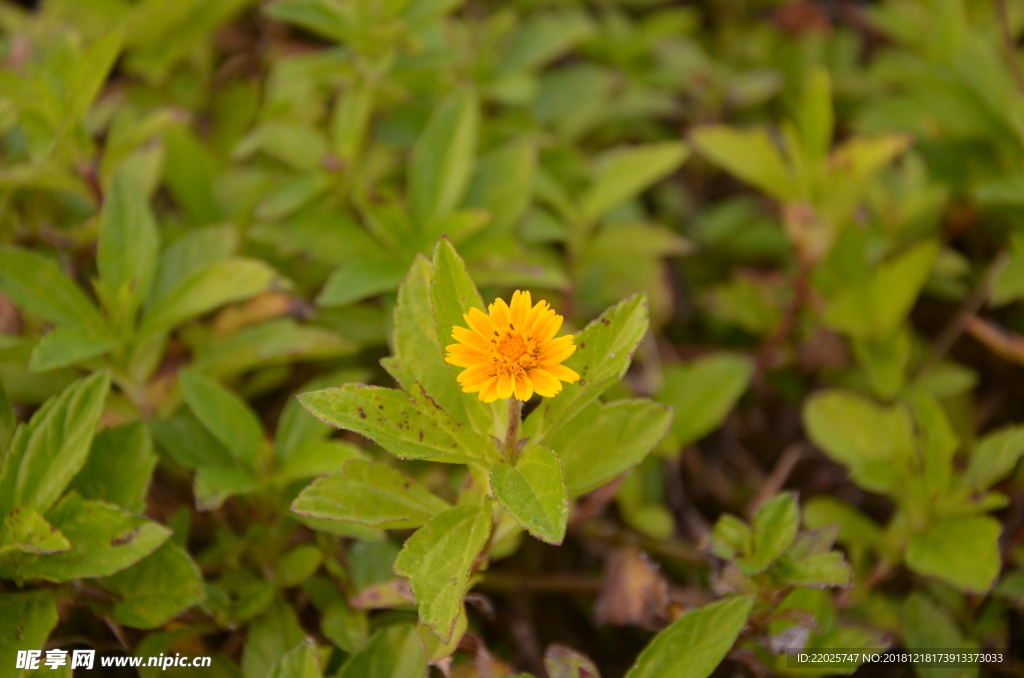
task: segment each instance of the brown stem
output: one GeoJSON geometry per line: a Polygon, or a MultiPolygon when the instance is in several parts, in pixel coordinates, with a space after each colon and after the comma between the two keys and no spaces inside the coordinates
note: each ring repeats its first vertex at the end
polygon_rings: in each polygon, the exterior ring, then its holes
{"type": "Polygon", "coordinates": [[[518,453],[516,449],[517,445],[521,420],[522,402],[514,396],[508,399],[508,422],[504,446],[504,455],[511,465],[515,464],[518,453]]]}

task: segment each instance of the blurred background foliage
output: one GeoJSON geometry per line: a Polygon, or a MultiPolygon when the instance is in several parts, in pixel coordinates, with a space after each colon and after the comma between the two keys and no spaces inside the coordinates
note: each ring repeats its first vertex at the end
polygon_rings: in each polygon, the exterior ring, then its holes
{"type": "MultiPolygon", "coordinates": [[[[182,652],[214,655],[203,676],[415,676],[435,662],[454,675],[623,676],[654,633],[696,606],[739,591],[758,600],[722,670],[745,675],[787,674],[782,647],[1008,647],[1020,644],[1024,583],[1024,378],[1024,80],[1020,55],[1024,10],[1021,0],[591,0],[51,0],[18,4],[0,3],[0,383],[3,387],[0,572],[0,675],[8,675],[16,649],[89,647],[136,655],[182,652]],[[630,293],[647,292],[652,323],[625,380],[603,398],[651,397],[675,410],[673,425],[653,454],[629,474],[574,501],[566,543],[556,548],[526,537],[495,546],[469,600],[468,629],[455,654],[416,634],[407,594],[390,570],[404,533],[304,518],[287,510],[300,487],[352,458],[387,458],[359,436],[337,436],[302,410],[293,394],[346,382],[393,383],[377,361],[389,354],[398,285],[443,233],[458,247],[486,300],[522,288],[550,301],[576,330],[630,293]],[[61,528],[75,548],[39,536],[46,522],[61,528]],[[107,552],[109,536],[128,539],[132,554],[107,552]]],[[[465,480],[449,466],[390,462],[448,500],[465,480]]],[[[916,668],[920,676],[976,675],[976,669],[916,668]]]]}

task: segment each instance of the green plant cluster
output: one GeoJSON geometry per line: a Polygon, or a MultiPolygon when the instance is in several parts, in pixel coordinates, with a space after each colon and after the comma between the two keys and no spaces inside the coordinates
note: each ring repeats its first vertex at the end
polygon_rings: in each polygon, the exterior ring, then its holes
{"type": "MultiPolygon", "coordinates": [[[[210,655],[210,668],[138,669],[142,678],[487,678],[706,678],[717,670],[746,675],[847,675],[859,666],[792,668],[787,650],[1004,649],[1024,643],[1014,619],[1024,607],[1024,143],[1024,1],[567,0],[2,0],[0,25],[0,677],[71,675],[71,668],[18,668],[25,650],[96,648],[101,656],[210,655]],[[564,363],[581,377],[552,398],[486,403],[462,389],[444,351],[465,313],[517,289],[550,302],[578,348],[564,363]]],[[[984,668],[919,665],[920,678],[975,677],[984,668]]]]}

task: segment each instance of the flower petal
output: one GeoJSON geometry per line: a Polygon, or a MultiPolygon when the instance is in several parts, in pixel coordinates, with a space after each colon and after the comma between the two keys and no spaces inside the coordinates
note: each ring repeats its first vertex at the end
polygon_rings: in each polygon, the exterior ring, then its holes
{"type": "Polygon", "coordinates": [[[517,290],[513,295],[510,310],[511,322],[517,330],[523,331],[525,327],[528,313],[531,308],[531,295],[529,291],[524,292],[517,290]]]}
{"type": "Polygon", "coordinates": [[[515,397],[522,401],[528,401],[533,394],[534,390],[532,380],[527,376],[521,375],[517,375],[515,379],[514,388],[515,397]]]}
{"type": "Polygon", "coordinates": [[[558,380],[573,383],[577,381],[581,376],[573,370],[561,364],[552,364],[543,366],[544,371],[550,374],[558,380]]]}
{"type": "Polygon", "coordinates": [[[471,308],[467,314],[464,314],[464,318],[471,328],[482,336],[487,338],[491,337],[497,328],[490,316],[475,308],[471,308]]]}
{"type": "Polygon", "coordinates": [[[458,326],[453,326],[452,337],[458,342],[485,352],[490,349],[490,343],[486,337],[473,330],[458,326]]]}
{"type": "Polygon", "coordinates": [[[535,392],[544,397],[554,397],[561,389],[561,383],[552,375],[543,369],[536,368],[530,371],[529,376],[533,384],[535,392]]]}
{"type": "Polygon", "coordinates": [[[510,322],[510,310],[506,302],[502,298],[497,298],[494,303],[489,306],[489,310],[490,316],[495,325],[500,329],[508,329],[510,322]]]}
{"type": "Polygon", "coordinates": [[[539,358],[541,365],[555,364],[563,361],[575,352],[576,346],[572,343],[573,335],[567,335],[553,340],[541,346],[539,358]]]}
{"type": "Polygon", "coordinates": [[[498,375],[497,391],[498,397],[505,399],[511,397],[513,393],[513,385],[514,381],[512,376],[507,373],[503,373],[498,375]]]}

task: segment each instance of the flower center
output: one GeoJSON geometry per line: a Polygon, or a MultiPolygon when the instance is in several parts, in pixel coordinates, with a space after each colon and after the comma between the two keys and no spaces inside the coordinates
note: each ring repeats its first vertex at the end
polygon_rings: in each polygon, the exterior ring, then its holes
{"type": "Polygon", "coordinates": [[[505,374],[512,376],[518,375],[538,366],[539,345],[531,336],[524,336],[510,324],[509,329],[494,332],[494,336],[491,340],[492,347],[490,354],[490,359],[495,369],[494,375],[505,374]]]}

